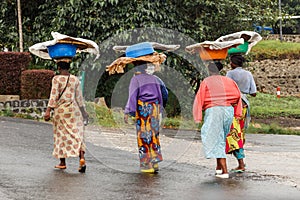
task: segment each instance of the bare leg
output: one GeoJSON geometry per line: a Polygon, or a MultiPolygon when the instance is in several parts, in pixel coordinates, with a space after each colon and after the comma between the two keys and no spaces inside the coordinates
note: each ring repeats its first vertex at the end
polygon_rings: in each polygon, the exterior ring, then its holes
{"type": "Polygon", "coordinates": [[[217,158],[217,162],[221,167],[221,169],[222,173],[216,173],[216,177],[221,178],[229,178],[229,176],[227,168],[226,158],[217,158]]]}
{"type": "Polygon", "coordinates": [[[148,165],[148,169],[152,169],[153,167],[151,161],[148,165]]]}
{"type": "Polygon", "coordinates": [[[234,151],[233,154],[236,158],[238,162],[238,167],[237,167],[233,170],[240,170],[244,171],[245,169],[244,156],[245,158],[244,151],[241,147],[240,149],[234,151]]]}
{"type": "Polygon", "coordinates": [[[217,163],[219,163],[221,167],[222,171],[222,174],[228,174],[227,166],[226,159],[227,158],[217,158],[217,163]]]}
{"type": "Polygon", "coordinates": [[[216,159],[217,163],[215,173],[215,175],[222,174],[222,167],[220,161],[220,159],[216,159]]]}
{"type": "Polygon", "coordinates": [[[84,156],[85,152],[81,150],[80,149],[80,154],[79,158],[81,159],[85,159],[84,156]]]}
{"type": "Polygon", "coordinates": [[[146,173],[155,173],[158,171],[156,170],[155,170],[152,164],[153,163],[148,163],[146,168],[142,168],[141,171],[141,172],[146,173]]]}
{"type": "Polygon", "coordinates": [[[216,159],[217,163],[216,170],[221,170],[222,169],[220,161],[220,159],[216,159]]]}
{"type": "Polygon", "coordinates": [[[81,150],[80,152],[79,161],[79,166],[78,171],[82,173],[85,173],[86,167],[84,155],[85,152],[81,150]]]}
{"type": "Polygon", "coordinates": [[[245,170],[245,166],[244,161],[243,159],[238,159],[238,167],[235,169],[240,170],[245,170]]]}
{"type": "Polygon", "coordinates": [[[62,166],[66,166],[66,159],[64,158],[60,158],[60,164],[58,165],[62,166]]]}

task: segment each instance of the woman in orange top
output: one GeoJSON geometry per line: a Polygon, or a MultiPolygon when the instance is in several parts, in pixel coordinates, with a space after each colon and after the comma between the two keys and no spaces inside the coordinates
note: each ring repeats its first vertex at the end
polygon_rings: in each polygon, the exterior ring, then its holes
{"type": "Polygon", "coordinates": [[[222,64],[218,62],[219,63],[210,63],[208,66],[210,76],[206,78],[201,82],[199,90],[196,95],[193,107],[193,114],[195,122],[198,123],[202,121],[202,111],[205,111],[204,123],[201,129],[201,138],[203,145],[203,147],[206,158],[216,158],[217,165],[216,168],[216,177],[223,178],[229,178],[226,161],[225,144],[226,135],[229,132],[233,117],[242,117],[242,104],[240,90],[234,81],[227,77],[219,75],[219,71],[223,68],[222,64]],[[233,106],[237,106],[235,110],[233,106]]]}

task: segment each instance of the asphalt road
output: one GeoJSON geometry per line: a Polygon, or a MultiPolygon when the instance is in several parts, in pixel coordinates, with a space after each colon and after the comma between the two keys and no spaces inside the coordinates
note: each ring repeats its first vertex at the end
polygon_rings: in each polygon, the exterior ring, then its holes
{"type": "MultiPolygon", "coordinates": [[[[18,119],[0,117],[0,154],[1,158],[0,171],[0,200],[7,200],[48,199],[52,200],[69,199],[138,199],[199,199],[203,200],[210,199],[266,199],[300,199],[300,190],[298,186],[300,178],[293,179],[293,174],[299,173],[296,168],[300,166],[300,138],[275,136],[270,139],[263,135],[258,136],[249,134],[247,155],[247,165],[251,169],[243,174],[230,174],[230,179],[219,179],[215,178],[213,169],[214,161],[204,159],[200,153],[195,153],[201,150],[199,137],[193,138],[194,133],[185,132],[174,134],[174,131],[163,130],[161,136],[164,159],[159,174],[149,175],[140,173],[138,167],[138,159],[135,146],[132,142],[135,134],[129,134],[127,130],[107,130],[88,128],[86,162],[87,160],[87,172],[83,174],[77,172],[78,159],[73,158],[67,159],[68,168],[64,170],[54,169],[54,165],[59,161],[52,157],[52,125],[47,123],[18,119]],[[282,161],[277,161],[279,156],[273,157],[283,152],[287,152],[292,158],[284,157],[282,161]],[[280,162],[289,167],[290,174],[284,171],[285,167],[280,162]],[[261,159],[269,160],[271,162],[265,162],[261,159]],[[285,151],[283,147],[291,148],[285,151]]],[[[233,165],[234,161],[229,157],[229,165],[233,165]]]]}

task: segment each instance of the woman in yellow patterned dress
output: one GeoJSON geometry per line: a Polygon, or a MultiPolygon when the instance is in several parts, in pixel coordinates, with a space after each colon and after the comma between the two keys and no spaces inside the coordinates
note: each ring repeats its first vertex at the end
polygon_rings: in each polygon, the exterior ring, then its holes
{"type": "Polygon", "coordinates": [[[84,134],[84,126],[83,119],[88,117],[87,111],[86,112],[79,80],[77,77],[69,73],[70,63],[68,63],[72,60],[66,59],[57,60],[58,71],[59,69],[59,75],[54,76],[52,80],[52,86],[47,109],[43,118],[47,121],[50,120],[50,113],[53,109],[53,121],[54,143],[53,157],[60,159],[60,164],[55,166],[55,168],[62,169],[66,169],[66,158],[71,157],[79,157],[80,162],[78,171],[84,173],[86,168],[84,155],[85,151],[84,134]]]}

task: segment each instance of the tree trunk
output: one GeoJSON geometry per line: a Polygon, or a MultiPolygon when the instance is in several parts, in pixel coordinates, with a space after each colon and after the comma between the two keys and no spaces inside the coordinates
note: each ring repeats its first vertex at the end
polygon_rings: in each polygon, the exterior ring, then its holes
{"type": "Polygon", "coordinates": [[[21,10],[21,4],[20,0],[17,0],[17,4],[18,18],[18,22],[19,38],[19,44],[20,52],[23,52],[23,40],[22,25],[21,10]]]}

